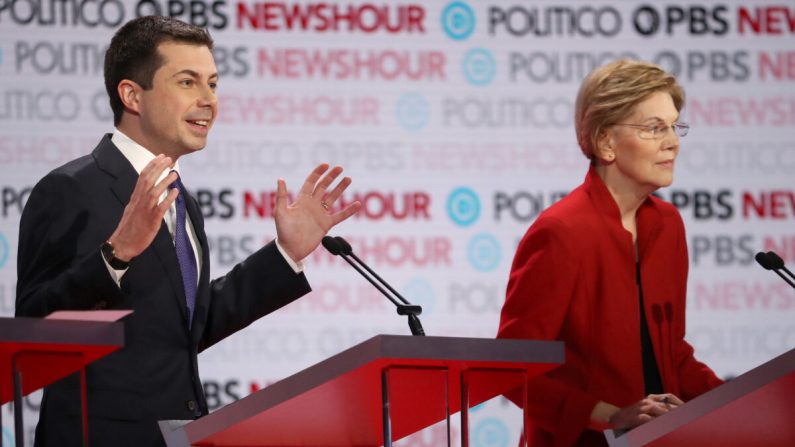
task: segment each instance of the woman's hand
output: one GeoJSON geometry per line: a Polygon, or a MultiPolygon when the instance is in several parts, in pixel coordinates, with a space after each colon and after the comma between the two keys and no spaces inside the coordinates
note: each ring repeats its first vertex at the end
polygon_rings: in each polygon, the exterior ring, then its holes
{"type": "Polygon", "coordinates": [[[610,416],[608,422],[617,430],[628,430],[634,428],[674,409],[685,403],[675,395],[666,393],[668,394],[652,394],[641,400],[627,407],[619,409],[610,416]]]}

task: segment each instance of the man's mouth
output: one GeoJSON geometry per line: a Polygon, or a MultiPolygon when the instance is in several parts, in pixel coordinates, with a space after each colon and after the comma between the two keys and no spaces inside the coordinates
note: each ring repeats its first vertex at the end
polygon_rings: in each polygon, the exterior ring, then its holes
{"type": "Polygon", "coordinates": [[[204,127],[208,127],[210,122],[209,120],[186,120],[190,123],[199,126],[204,127]]]}

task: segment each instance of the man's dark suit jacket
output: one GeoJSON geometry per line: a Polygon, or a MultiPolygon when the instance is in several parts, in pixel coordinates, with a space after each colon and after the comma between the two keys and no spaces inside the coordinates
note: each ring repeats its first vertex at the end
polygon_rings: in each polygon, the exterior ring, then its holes
{"type": "MultiPolygon", "coordinates": [[[[197,367],[197,353],[308,292],[310,288],[303,274],[296,274],[280,254],[274,243],[270,243],[233,268],[228,274],[213,281],[209,279],[209,251],[201,213],[194,198],[187,201],[187,209],[201,247],[202,261],[194,319],[189,331],[183,284],[172,239],[164,222],[151,245],[131,262],[118,287],[111,277],[100,253],[100,245],[114,232],[139,176],[132,166],[106,135],[91,154],[75,160],[49,173],[33,188],[20,222],[16,311],[17,316],[42,317],[56,310],[131,309],[135,312],[125,319],[125,347],[87,367],[89,430],[91,446],[147,446],[164,445],[155,421],[167,419],[192,419],[208,412],[197,367]]],[[[79,379],[73,375],[47,388],[44,393],[36,441],[37,446],[81,446],[79,379]]]]}

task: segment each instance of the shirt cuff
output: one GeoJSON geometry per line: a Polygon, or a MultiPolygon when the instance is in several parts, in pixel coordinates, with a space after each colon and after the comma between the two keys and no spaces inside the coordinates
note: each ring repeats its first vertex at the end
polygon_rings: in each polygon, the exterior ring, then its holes
{"type": "Polygon", "coordinates": [[[100,251],[100,255],[102,258],[103,262],[110,273],[111,277],[120,289],[120,282],[123,276],[126,272],[128,268],[117,270],[110,266],[110,265],[100,251]]]}
{"type": "Polygon", "coordinates": [[[286,261],[290,266],[296,274],[303,272],[303,263],[300,261],[294,261],[286,252],[282,247],[277,239],[275,239],[275,243],[278,250],[286,261]]]}

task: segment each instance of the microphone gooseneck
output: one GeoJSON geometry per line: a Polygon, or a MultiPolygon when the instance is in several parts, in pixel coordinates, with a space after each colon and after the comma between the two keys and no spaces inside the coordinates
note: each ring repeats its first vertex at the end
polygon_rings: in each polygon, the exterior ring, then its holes
{"type": "Polygon", "coordinates": [[[425,336],[424,330],[418,317],[422,312],[421,306],[412,304],[401,295],[385,281],[357,256],[353,252],[351,245],[342,237],[325,236],[322,240],[322,244],[331,254],[340,256],[396,306],[396,310],[399,315],[407,316],[408,320],[408,324],[412,335],[419,336],[425,336]]]}

